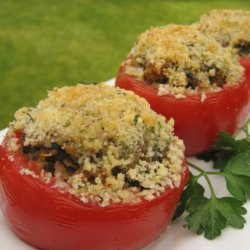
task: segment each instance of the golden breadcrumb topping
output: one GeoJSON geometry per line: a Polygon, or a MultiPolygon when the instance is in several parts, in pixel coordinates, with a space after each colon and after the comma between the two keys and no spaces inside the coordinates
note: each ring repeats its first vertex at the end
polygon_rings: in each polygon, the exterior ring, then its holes
{"type": "MultiPolygon", "coordinates": [[[[92,85],[85,85],[79,84],[71,87],[56,88],[48,94],[48,98],[42,101],[34,108],[22,108],[16,112],[15,119],[10,125],[9,134],[13,134],[13,131],[23,131],[23,145],[21,149],[28,158],[37,161],[41,169],[40,178],[48,183],[53,176],[57,179],[55,186],[64,189],[77,196],[84,202],[92,201],[105,206],[111,203],[118,203],[137,202],[143,199],[150,200],[164,192],[167,187],[178,187],[180,183],[184,154],[183,156],[184,147],[182,141],[173,135],[173,120],[166,121],[164,117],[156,114],[145,100],[128,91],[117,88],[110,87],[104,84],[92,85]]],[[[30,171],[23,170],[22,174],[30,174],[30,171]]],[[[12,145],[10,151],[17,148],[12,145]]]]}
{"type": "Polygon", "coordinates": [[[125,73],[135,76],[139,79],[143,79],[149,84],[158,84],[159,95],[170,94],[178,95],[183,94],[192,94],[198,91],[216,91],[224,87],[231,86],[240,81],[243,73],[243,69],[239,64],[236,56],[230,48],[224,48],[212,38],[207,37],[192,26],[176,25],[168,25],[163,27],[154,27],[141,34],[138,38],[132,50],[128,55],[128,59],[125,63],[125,73]]]}
{"type": "Polygon", "coordinates": [[[216,39],[224,47],[228,46],[236,49],[240,55],[250,55],[250,11],[244,10],[215,9],[213,9],[201,17],[199,23],[195,24],[201,32],[216,39]]]}

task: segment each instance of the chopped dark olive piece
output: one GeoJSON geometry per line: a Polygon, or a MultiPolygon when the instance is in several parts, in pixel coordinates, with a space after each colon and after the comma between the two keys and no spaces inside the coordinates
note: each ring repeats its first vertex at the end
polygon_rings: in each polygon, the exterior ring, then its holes
{"type": "Polygon", "coordinates": [[[127,182],[129,186],[132,187],[140,187],[140,185],[139,181],[131,179],[126,177],[125,180],[126,184],[127,182]]]}
{"type": "Polygon", "coordinates": [[[220,87],[222,87],[225,83],[226,80],[222,73],[219,69],[215,69],[216,73],[215,72],[215,76],[211,77],[209,77],[209,81],[213,84],[215,84],[220,87]]]}
{"type": "Polygon", "coordinates": [[[163,160],[161,156],[157,156],[156,154],[150,159],[153,161],[157,161],[161,163],[162,163],[162,159],[163,160]]]}
{"type": "Polygon", "coordinates": [[[74,174],[75,173],[77,169],[73,167],[67,167],[66,170],[69,174],[74,174]]]}
{"type": "Polygon", "coordinates": [[[94,157],[91,155],[89,157],[90,163],[94,163],[95,161],[94,157]]]}
{"type": "Polygon", "coordinates": [[[95,184],[95,176],[92,176],[88,177],[88,182],[92,184],[95,184]]]}
{"type": "Polygon", "coordinates": [[[34,160],[39,161],[44,163],[44,170],[51,173],[53,176],[55,172],[55,166],[56,162],[57,162],[61,163],[69,174],[73,174],[79,167],[79,166],[78,162],[73,159],[65,150],[61,148],[61,146],[55,143],[52,143],[50,147],[47,148],[42,146],[31,146],[31,145],[23,147],[23,153],[27,155],[28,158],[34,160]]]}
{"type": "Polygon", "coordinates": [[[54,177],[55,169],[55,164],[53,162],[49,162],[45,165],[44,169],[45,171],[51,173],[54,177]]]}
{"type": "Polygon", "coordinates": [[[34,153],[40,150],[42,148],[39,146],[33,146],[27,145],[29,146],[23,146],[23,153],[25,154],[34,153]]]}
{"type": "Polygon", "coordinates": [[[250,55],[250,43],[244,42],[246,43],[242,43],[235,45],[235,47],[238,51],[238,54],[241,56],[246,56],[250,55]]]}
{"type": "Polygon", "coordinates": [[[151,84],[154,83],[167,84],[168,80],[169,79],[165,76],[159,75],[153,75],[145,74],[144,76],[144,80],[149,83],[151,84]]]}
{"type": "Polygon", "coordinates": [[[116,176],[120,173],[125,173],[125,169],[120,166],[115,166],[115,167],[111,169],[111,172],[113,176],[116,176]]]}
{"type": "Polygon", "coordinates": [[[104,152],[100,151],[96,153],[96,157],[98,158],[102,158],[103,157],[103,153],[104,152]]]}
{"type": "Polygon", "coordinates": [[[187,71],[186,73],[187,81],[187,86],[185,87],[189,88],[194,89],[196,88],[198,84],[198,80],[196,79],[191,71],[187,71]]]}

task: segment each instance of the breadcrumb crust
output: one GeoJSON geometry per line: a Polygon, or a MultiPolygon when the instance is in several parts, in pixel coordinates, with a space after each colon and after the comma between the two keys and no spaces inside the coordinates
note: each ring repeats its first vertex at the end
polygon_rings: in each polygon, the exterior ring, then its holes
{"type": "Polygon", "coordinates": [[[217,91],[225,87],[232,86],[240,81],[243,73],[243,69],[238,62],[237,54],[233,52],[231,48],[224,48],[214,39],[203,34],[194,26],[176,25],[170,25],[151,28],[140,35],[128,56],[126,63],[126,68],[125,72],[129,75],[135,76],[139,79],[143,79],[149,84],[158,84],[158,95],[170,94],[177,95],[181,94],[190,95],[199,92],[217,91]]]}
{"type": "MultiPolygon", "coordinates": [[[[244,50],[244,46],[250,47],[250,11],[244,10],[215,9],[213,9],[201,17],[198,23],[195,24],[199,30],[208,36],[215,38],[222,46],[226,47],[228,46],[236,49],[239,54],[243,54],[242,47],[244,50]]],[[[244,55],[250,55],[249,48],[248,49],[244,55]]]]}
{"type": "MultiPolygon", "coordinates": [[[[59,163],[55,164],[56,170],[54,176],[56,183],[54,187],[65,189],[77,196],[84,202],[95,202],[105,207],[111,203],[129,203],[138,202],[142,199],[150,200],[164,192],[167,187],[173,188],[179,186],[183,169],[184,149],[183,142],[173,135],[174,120],[170,119],[167,123],[164,117],[156,114],[145,100],[128,91],[117,88],[110,87],[104,84],[92,85],[85,85],[80,84],[70,87],[57,88],[49,92],[48,98],[42,101],[34,108],[22,108],[16,112],[15,119],[10,125],[8,134],[22,129],[24,137],[24,146],[41,146],[49,148],[54,142],[58,145],[77,161],[80,167],[75,173],[64,179],[64,171],[59,163]]],[[[41,168],[40,178],[47,183],[53,176],[41,168]]],[[[12,141],[10,150],[17,150],[12,141]]],[[[22,170],[23,174],[30,174],[30,171],[22,170]]]]}

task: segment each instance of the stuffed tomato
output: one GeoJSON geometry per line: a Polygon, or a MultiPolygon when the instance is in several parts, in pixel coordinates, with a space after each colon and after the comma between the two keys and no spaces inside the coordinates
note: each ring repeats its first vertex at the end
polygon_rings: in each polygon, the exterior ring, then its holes
{"type": "Polygon", "coordinates": [[[241,10],[219,9],[214,9],[205,14],[204,14],[196,24],[194,24],[198,29],[206,35],[215,38],[222,46],[226,47],[230,47],[234,49],[239,55],[242,66],[248,71],[250,70],[250,11],[246,10],[241,10]]]}
{"type": "Polygon", "coordinates": [[[157,28],[153,28],[140,35],[129,55],[127,60],[122,65],[119,71],[116,81],[116,86],[132,91],[138,95],[143,97],[150,103],[151,108],[168,119],[173,118],[175,122],[175,131],[177,136],[184,140],[187,155],[194,155],[208,150],[213,144],[217,136],[220,131],[226,131],[231,134],[235,133],[237,129],[241,127],[247,116],[249,110],[250,92],[249,83],[246,79],[246,75],[243,69],[238,62],[238,58],[230,48],[224,48],[213,39],[205,36],[201,33],[193,26],[168,25],[168,26],[157,28]]]}
{"type": "Polygon", "coordinates": [[[170,223],[181,194],[188,180],[189,174],[185,163],[183,142],[173,135],[173,121],[168,121],[151,110],[147,102],[130,92],[102,85],[92,86],[78,85],[74,87],[66,87],[52,91],[47,99],[40,102],[36,108],[23,108],[16,112],[15,119],[10,125],[8,132],[0,148],[0,202],[3,213],[14,232],[22,239],[33,246],[42,249],[138,249],[147,244],[158,236],[166,227],[170,223]]]}
{"type": "Polygon", "coordinates": [[[230,47],[235,49],[239,55],[243,57],[250,55],[250,10],[241,10],[219,9],[213,9],[201,16],[200,20],[194,24],[201,32],[208,36],[212,37],[224,47],[230,47]]]}

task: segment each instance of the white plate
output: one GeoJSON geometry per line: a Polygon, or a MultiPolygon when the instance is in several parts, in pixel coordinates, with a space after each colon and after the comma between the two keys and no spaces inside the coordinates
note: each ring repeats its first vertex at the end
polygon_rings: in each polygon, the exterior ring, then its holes
{"type": "MultiPolygon", "coordinates": [[[[192,233],[185,228],[185,222],[183,218],[181,218],[176,221],[158,238],[145,248],[144,250],[167,250],[165,249],[174,250],[225,250],[223,249],[232,250],[250,250],[250,204],[249,200],[245,207],[248,211],[247,216],[246,214],[245,218],[247,222],[245,226],[242,230],[230,228],[225,229],[220,237],[212,241],[207,240],[201,235],[199,236],[192,233]]],[[[11,230],[6,223],[6,222],[0,210],[0,249],[7,250],[29,250],[34,249],[29,246],[18,238],[11,230]]],[[[224,196],[227,192],[225,186],[224,180],[220,177],[214,176],[213,183],[216,188],[216,192],[218,196],[224,196]]],[[[199,161],[193,157],[188,159],[192,161],[202,167],[212,170],[210,164],[199,161]]],[[[7,130],[2,130],[4,131],[0,131],[0,144],[6,131],[7,130]]],[[[110,86],[114,84],[114,79],[107,82],[110,86]]]]}

